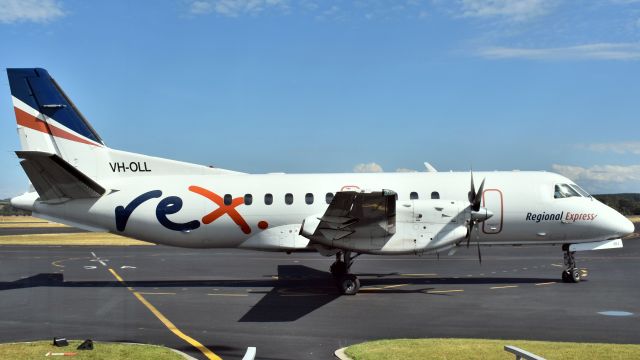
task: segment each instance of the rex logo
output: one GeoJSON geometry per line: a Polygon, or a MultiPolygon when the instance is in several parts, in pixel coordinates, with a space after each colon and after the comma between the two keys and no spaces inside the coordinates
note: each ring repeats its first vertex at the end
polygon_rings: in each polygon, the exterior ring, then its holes
{"type": "MultiPolygon", "coordinates": [[[[235,208],[243,203],[243,197],[234,198],[230,205],[225,205],[222,197],[211,191],[198,186],[190,186],[189,190],[210,200],[219,207],[203,217],[201,222],[206,225],[212,223],[225,214],[229,215],[245,234],[251,233],[251,229],[245,220],[235,208]]],[[[182,208],[183,202],[179,196],[168,196],[158,202],[155,213],[159,223],[169,230],[178,231],[189,231],[194,230],[200,227],[200,221],[194,220],[183,223],[177,223],[170,220],[167,215],[178,213],[182,208]]],[[[131,215],[140,205],[152,199],[162,197],[162,190],[153,190],[142,194],[134,199],[126,206],[117,206],[115,209],[115,215],[116,227],[118,231],[124,231],[131,215]]]]}

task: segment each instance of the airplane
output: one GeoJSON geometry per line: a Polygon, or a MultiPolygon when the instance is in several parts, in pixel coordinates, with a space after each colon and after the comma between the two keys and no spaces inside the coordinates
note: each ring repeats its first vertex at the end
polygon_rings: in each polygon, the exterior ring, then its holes
{"type": "Polygon", "coordinates": [[[11,199],[12,206],[30,211],[37,217],[92,231],[102,231],[159,244],[191,248],[234,248],[281,252],[314,251],[323,256],[336,258],[329,269],[341,294],[354,296],[360,288],[359,278],[349,270],[360,254],[393,255],[453,254],[460,247],[475,245],[481,262],[480,245],[562,245],[565,267],[562,273],[562,281],[578,283],[584,275],[576,265],[574,252],[623,247],[622,238],[634,232],[634,225],[621,214],[597,200],[568,178],[554,173],[541,171],[439,172],[426,163],[428,171],[417,173],[252,174],[154,157],[109,148],[49,73],[42,68],[16,68],[7,70],[21,147],[16,153],[31,185],[29,192],[11,199]],[[477,190],[474,181],[475,176],[483,178],[477,190]]]}

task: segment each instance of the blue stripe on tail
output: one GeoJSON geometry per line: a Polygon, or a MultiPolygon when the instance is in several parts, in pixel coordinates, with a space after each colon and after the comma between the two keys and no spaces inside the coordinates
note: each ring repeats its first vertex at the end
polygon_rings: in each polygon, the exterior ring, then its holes
{"type": "Polygon", "coordinates": [[[26,68],[22,69],[7,69],[8,76],[12,95],[36,110],[46,115],[79,134],[97,143],[104,144],[97,133],[86,120],[54,80],[45,69],[37,68],[26,68]]]}

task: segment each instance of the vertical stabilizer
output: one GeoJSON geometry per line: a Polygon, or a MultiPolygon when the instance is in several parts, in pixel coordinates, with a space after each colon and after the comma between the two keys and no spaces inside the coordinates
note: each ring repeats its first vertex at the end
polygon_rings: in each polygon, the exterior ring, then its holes
{"type": "Polygon", "coordinates": [[[12,98],[22,151],[38,151],[57,155],[80,170],[90,175],[95,174],[95,161],[92,157],[94,150],[104,148],[104,143],[96,132],[86,120],[46,70],[37,68],[28,68],[24,69],[7,69],[12,98]]]}

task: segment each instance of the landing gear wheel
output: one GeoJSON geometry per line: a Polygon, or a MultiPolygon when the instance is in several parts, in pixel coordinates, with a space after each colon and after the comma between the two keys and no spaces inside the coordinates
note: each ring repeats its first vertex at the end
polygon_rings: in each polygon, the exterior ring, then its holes
{"type": "Polygon", "coordinates": [[[571,280],[573,283],[577,283],[581,281],[581,271],[578,269],[575,269],[571,270],[571,280]]]}
{"type": "Polygon", "coordinates": [[[336,278],[338,278],[343,275],[347,273],[347,267],[345,263],[341,261],[335,261],[330,267],[330,271],[332,275],[336,278]]]}
{"type": "Polygon", "coordinates": [[[352,274],[345,274],[340,276],[338,280],[338,288],[342,295],[355,295],[358,291],[360,287],[360,283],[358,278],[352,274]]]}
{"type": "Polygon", "coordinates": [[[574,256],[575,252],[570,251],[570,245],[568,244],[563,245],[564,257],[565,270],[562,273],[562,281],[566,283],[577,283],[581,281],[582,277],[581,270],[577,268],[576,262],[574,256]]]}

